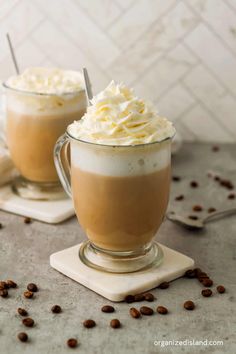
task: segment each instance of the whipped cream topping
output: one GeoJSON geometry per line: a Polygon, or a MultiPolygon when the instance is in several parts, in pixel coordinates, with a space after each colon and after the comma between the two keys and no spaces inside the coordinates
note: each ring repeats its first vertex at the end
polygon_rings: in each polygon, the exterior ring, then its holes
{"type": "Polygon", "coordinates": [[[67,93],[72,93],[72,94],[81,90],[84,88],[82,75],[80,72],[58,69],[60,68],[53,68],[33,67],[25,70],[22,74],[15,76],[10,77],[7,81],[7,85],[12,88],[28,92],[42,93],[47,94],[54,94],[59,95],[67,93]]]}
{"type": "Polygon", "coordinates": [[[135,145],[161,141],[174,135],[175,129],[170,121],[163,117],[159,116],[153,105],[135,96],[134,92],[123,84],[116,84],[113,80],[107,87],[107,88],[92,99],[92,105],[88,107],[87,112],[82,119],[71,124],[68,128],[68,132],[74,137],[81,140],[99,144],[112,145],[135,145]]]}

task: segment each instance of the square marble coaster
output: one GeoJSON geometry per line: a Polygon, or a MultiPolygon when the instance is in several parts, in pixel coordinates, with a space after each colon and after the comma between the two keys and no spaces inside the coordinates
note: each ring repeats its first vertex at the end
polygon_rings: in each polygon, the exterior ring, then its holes
{"type": "Polygon", "coordinates": [[[74,210],[72,201],[68,197],[68,199],[59,200],[55,201],[38,201],[23,199],[12,192],[11,187],[8,185],[0,188],[0,210],[5,211],[24,216],[30,217],[34,219],[48,223],[58,223],[63,221],[74,215],[74,210]]]}
{"type": "Polygon", "coordinates": [[[90,268],[81,262],[78,256],[79,249],[81,245],[80,244],[50,255],[50,265],[57,270],[72,279],[110,300],[116,302],[122,301],[126,295],[140,293],[151,289],[158,286],[161,282],[173,280],[183,275],[187,269],[194,267],[194,260],[163,245],[160,245],[164,254],[164,259],[162,263],[159,267],[154,267],[147,270],[133,273],[119,274],[107,273],[90,268]]]}

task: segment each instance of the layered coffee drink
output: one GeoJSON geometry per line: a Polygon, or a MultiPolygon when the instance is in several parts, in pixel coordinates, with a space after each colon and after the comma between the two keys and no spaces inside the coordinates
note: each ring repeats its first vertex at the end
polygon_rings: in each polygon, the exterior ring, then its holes
{"type": "Polygon", "coordinates": [[[70,123],[81,118],[85,112],[87,104],[86,97],[83,86],[83,80],[82,75],[78,72],[64,70],[52,68],[31,68],[26,70],[20,75],[11,78],[4,84],[7,89],[7,118],[6,129],[7,141],[11,157],[26,185],[32,182],[36,185],[51,185],[59,183],[53,159],[53,151],[56,141],[70,123]]]}
{"type": "Polygon", "coordinates": [[[113,81],[104,91],[94,98],[87,112],[81,120],[70,125],[67,131],[70,137],[71,151],[71,174],[72,192],[76,214],[91,243],[100,250],[114,252],[137,252],[148,248],[164,217],[168,203],[170,182],[170,141],[175,131],[171,123],[166,119],[158,115],[152,105],[136,97],[132,90],[121,84],[117,86],[113,81]]]}

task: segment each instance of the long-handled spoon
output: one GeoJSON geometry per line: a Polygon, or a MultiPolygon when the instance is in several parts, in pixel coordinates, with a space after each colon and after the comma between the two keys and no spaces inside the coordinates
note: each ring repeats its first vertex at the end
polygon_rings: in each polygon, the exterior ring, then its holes
{"type": "Polygon", "coordinates": [[[93,97],[93,95],[90,81],[87,69],[85,68],[83,68],[83,73],[85,85],[85,89],[87,98],[88,104],[91,105],[91,101],[93,97]]]}
{"type": "Polygon", "coordinates": [[[13,46],[11,40],[10,36],[7,32],[6,36],[8,43],[11,55],[13,62],[17,75],[21,74],[20,73],[19,67],[17,62],[13,46]]]}

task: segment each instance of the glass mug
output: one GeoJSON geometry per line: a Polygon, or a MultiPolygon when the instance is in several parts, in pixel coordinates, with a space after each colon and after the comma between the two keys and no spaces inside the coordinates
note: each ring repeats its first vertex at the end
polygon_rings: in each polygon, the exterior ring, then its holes
{"type": "Polygon", "coordinates": [[[109,272],[120,273],[132,272],[147,268],[151,266],[160,264],[163,258],[163,253],[160,246],[153,239],[162,222],[166,212],[169,197],[171,166],[171,137],[159,142],[128,146],[113,146],[86,142],[72,137],[68,131],[60,137],[55,146],[54,153],[55,165],[62,184],[68,195],[73,199],[75,211],[78,219],[89,240],[83,243],[79,251],[79,257],[85,264],[96,269],[109,272]],[[62,161],[62,152],[68,147],[70,143],[70,161],[62,161]]]}
{"type": "Polygon", "coordinates": [[[12,88],[6,83],[3,84],[6,92],[6,137],[7,143],[13,163],[20,173],[20,177],[14,180],[12,186],[13,191],[22,197],[28,199],[49,200],[65,198],[65,194],[58,178],[54,163],[53,154],[54,146],[57,140],[69,124],[76,120],[80,119],[86,111],[87,103],[85,92],[83,89],[77,92],[69,93],[65,93],[60,95],[52,94],[44,94],[33,92],[27,92],[12,88]]]}

